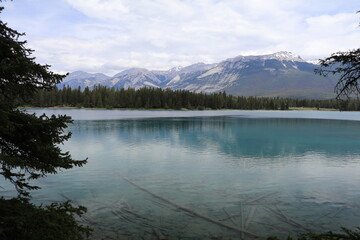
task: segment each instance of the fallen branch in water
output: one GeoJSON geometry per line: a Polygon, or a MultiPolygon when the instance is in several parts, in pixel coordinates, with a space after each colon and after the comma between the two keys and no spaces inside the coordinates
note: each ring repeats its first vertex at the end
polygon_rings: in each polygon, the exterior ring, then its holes
{"type": "Polygon", "coordinates": [[[236,224],[233,220],[229,213],[227,212],[225,208],[223,208],[223,209],[225,213],[231,221],[232,222],[235,227],[236,225],[236,224]]]}
{"type": "MultiPolygon", "coordinates": [[[[245,229],[244,220],[244,211],[242,202],[240,200],[240,205],[241,219],[241,228],[244,229],[245,229]]],[[[244,235],[245,234],[241,233],[241,239],[244,239],[244,235]]]]}
{"type": "Polygon", "coordinates": [[[166,238],[158,229],[154,228],[153,229],[153,233],[156,237],[158,240],[165,240],[166,238]]]}
{"type": "Polygon", "coordinates": [[[310,232],[310,229],[301,224],[293,219],[289,217],[284,213],[275,205],[276,208],[281,215],[288,221],[294,224],[294,225],[304,229],[305,230],[310,232]]]}
{"type": "Polygon", "coordinates": [[[332,211],[320,216],[314,220],[317,221],[325,217],[327,217],[331,215],[332,215],[331,218],[333,218],[337,216],[341,211],[345,209],[345,207],[342,207],[340,208],[334,212],[332,211]]]}
{"type": "Polygon", "coordinates": [[[265,223],[257,221],[252,221],[255,223],[269,227],[273,229],[275,229],[285,232],[290,232],[292,231],[288,228],[279,226],[273,224],[265,223]]]}
{"type": "Polygon", "coordinates": [[[241,216],[241,214],[239,213],[237,214],[229,215],[229,216],[225,218],[219,219],[219,221],[224,221],[234,218],[241,216]]]}
{"type": "Polygon", "coordinates": [[[247,201],[246,200],[246,204],[247,204],[251,203],[256,202],[265,198],[272,195],[277,194],[277,192],[273,192],[271,193],[267,193],[269,194],[262,195],[258,197],[251,199],[247,201]]]}
{"type": "Polygon", "coordinates": [[[253,206],[251,209],[246,221],[244,228],[247,229],[248,229],[250,222],[251,222],[257,208],[256,206],[253,206]]]}
{"type": "Polygon", "coordinates": [[[274,209],[268,208],[269,210],[279,216],[284,222],[289,224],[293,226],[298,228],[302,228],[304,230],[308,232],[311,232],[311,230],[303,225],[299,223],[293,219],[284,214],[275,204],[276,210],[276,212],[274,209]]]}
{"type": "Polygon", "coordinates": [[[189,213],[194,216],[201,218],[207,221],[223,227],[236,232],[239,233],[244,233],[250,236],[256,238],[260,236],[246,230],[231,226],[223,223],[219,221],[192,210],[184,206],[182,206],[172,201],[154,193],[140,186],[126,178],[122,178],[134,186],[158,199],[159,199],[185,212],[189,213]]]}

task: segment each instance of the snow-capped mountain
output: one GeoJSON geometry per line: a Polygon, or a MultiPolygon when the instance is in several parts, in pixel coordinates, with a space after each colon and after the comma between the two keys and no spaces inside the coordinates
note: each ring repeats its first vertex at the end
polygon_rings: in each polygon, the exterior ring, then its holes
{"type": "Polygon", "coordinates": [[[184,67],[175,67],[167,71],[152,71],[141,68],[134,68],[123,71],[111,77],[101,74],[92,74],[81,72],[77,72],[71,73],[59,87],[66,85],[84,88],[87,86],[91,88],[96,85],[99,84],[109,87],[120,88],[133,88],[138,89],[144,87],[167,88],[176,90],[181,89],[192,91],[209,93],[223,91],[234,95],[253,96],[273,96],[307,98],[329,98],[334,96],[333,90],[336,79],[324,78],[314,74],[314,70],[318,65],[305,61],[301,57],[289,52],[283,51],[271,54],[252,56],[239,56],[227,59],[219,63],[213,64],[209,64],[199,63],[184,67]]]}
{"type": "Polygon", "coordinates": [[[243,61],[244,62],[258,60],[267,60],[271,59],[281,61],[303,62],[305,62],[301,57],[290,52],[285,51],[282,51],[271,54],[261,55],[255,55],[243,56],[241,55],[234,58],[230,58],[224,61],[233,62],[243,61]]]}
{"type": "Polygon", "coordinates": [[[161,83],[161,82],[156,76],[153,72],[143,68],[132,68],[127,70],[126,70],[117,74],[112,78],[107,81],[102,85],[104,85],[118,89],[123,88],[127,89],[128,88],[133,88],[138,89],[144,87],[153,87],[158,88],[161,83]]]}
{"type": "Polygon", "coordinates": [[[59,88],[63,88],[64,86],[68,86],[72,88],[77,88],[80,86],[81,89],[84,89],[86,87],[91,87],[91,88],[96,85],[101,84],[105,81],[112,78],[104,74],[100,73],[93,74],[81,71],[76,71],[71,73],[67,76],[65,78],[58,86],[59,88]]]}
{"type": "Polygon", "coordinates": [[[332,90],[334,85],[328,83],[328,81],[314,74],[314,69],[318,66],[308,63],[299,57],[289,52],[279,52],[274,54],[255,56],[240,56],[228,59],[218,64],[214,67],[206,71],[194,78],[183,79],[182,83],[171,87],[175,89],[182,88],[192,91],[212,92],[225,91],[234,95],[255,96],[275,96],[298,97],[307,97],[315,91],[332,90]]]}

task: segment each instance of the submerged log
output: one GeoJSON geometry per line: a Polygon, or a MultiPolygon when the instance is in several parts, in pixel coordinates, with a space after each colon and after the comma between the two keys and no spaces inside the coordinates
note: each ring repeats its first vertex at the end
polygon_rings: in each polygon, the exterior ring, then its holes
{"type": "Polygon", "coordinates": [[[157,229],[153,228],[153,233],[157,238],[159,240],[164,240],[167,238],[157,229]]]}
{"type": "Polygon", "coordinates": [[[256,206],[253,206],[251,209],[249,214],[245,223],[245,227],[243,228],[248,229],[250,222],[251,222],[255,212],[257,208],[256,206]]]}
{"type": "MultiPolygon", "coordinates": [[[[244,211],[242,202],[240,200],[240,205],[241,219],[241,228],[244,229],[245,229],[244,220],[244,211]]],[[[241,233],[241,239],[244,239],[244,233],[241,233]]]]}
{"type": "Polygon", "coordinates": [[[232,222],[235,227],[236,225],[236,224],[230,215],[226,210],[224,207],[223,209],[225,213],[231,221],[232,222]]]}
{"type": "Polygon", "coordinates": [[[179,205],[179,204],[174,202],[159,195],[150,191],[135,183],[126,178],[122,178],[134,186],[158,199],[159,199],[171,205],[176,208],[188,213],[189,213],[194,216],[198,217],[202,219],[233,231],[239,233],[243,233],[248,235],[249,236],[257,238],[259,236],[249,231],[228,225],[224,223],[217,220],[211,218],[195,211],[188,208],[184,206],[179,205]]]}
{"type": "Polygon", "coordinates": [[[269,227],[273,229],[275,229],[286,232],[290,233],[292,230],[288,228],[279,226],[273,224],[265,223],[257,221],[252,221],[255,223],[269,227]]]}
{"type": "Polygon", "coordinates": [[[299,227],[304,229],[305,230],[310,232],[311,230],[295,220],[289,217],[283,213],[276,205],[276,208],[280,213],[286,220],[291,222],[295,225],[299,227]]]}
{"type": "Polygon", "coordinates": [[[263,195],[257,197],[249,200],[245,202],[247,203],[245,204],[247,204],[251,203],[256,202],[263,199],[275,194],[277,194],[277,192],[273,192],[271,193],[270,193],[263,195]]]}
{"type": "Polygon", "coordinates": [[[276,209],[276,211],[270,208],[268,209],[280,217],[284,222],[289,224],[293,226],[298,228],[302,228],[304,230],[308,232],[311,232],[311,230],[305,226],[301,224],[295,220],[291,218],[288,216],[283,212],[275,205],[276,209]]]}
{"type": "Polygon", "coordinates": [[[239,212],[238,214],[234,214],[229,216],[225,218],[219,219],[219,221],[224,221],[228,220],[232,218],[235,218],[241,216],[241,215],[239,212]]]}
{"type": "Polygon", "coordinates": [[[315,221],[317,221],[325,217],[331,216],[330,217],[332,218],[336,217],[340,212],[346,209],[346,207],[342,207],[336,210],[337,211],[332,211],[320,216],[321,217],[316,218],[315,221]]]}

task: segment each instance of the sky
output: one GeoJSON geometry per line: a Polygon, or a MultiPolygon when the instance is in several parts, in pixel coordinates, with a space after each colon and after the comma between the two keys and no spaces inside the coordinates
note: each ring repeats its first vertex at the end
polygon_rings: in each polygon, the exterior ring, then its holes
{"type": "Polygon", "coordinates": [[[199,62],[214,63],[241,55],[257,55],[273,53],[279,51],[289,51],[307,60],[311,60],[328,57],[332,53],[360,47],[360,13],[356,14],[360,9],[360,0],[183,0],[17,0],[0,3],[6,7],[0,15],[0,19],[10,27],[26,34],[23,39],[28,41],[28,46],[33,49],[37,62],[52,65],[51,70],[62,73],[80,70],[92,73],[100,72],[111,76],[127,68],[138,67],[154,70],[165,70],[178,66],[185,66],[199,62]]]}

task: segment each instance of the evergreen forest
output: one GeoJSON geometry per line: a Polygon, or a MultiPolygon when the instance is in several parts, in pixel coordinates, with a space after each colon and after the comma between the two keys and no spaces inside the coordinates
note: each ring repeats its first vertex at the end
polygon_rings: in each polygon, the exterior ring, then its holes
{"type": "Polygon", "coordinates": [[[174,90],[157,88],[123,89],[116,89],[98,85],[92,89],[86,88],[82,91],[80,87],[75,89],[68,87],[61,89],[53,88],[49,90],[40,89],[29,103],[20,105],[34,107],[61,107],[94,108],[105,108],[110,109],[114,108],[147,109],[173,109],[178,110],[182,109],[195,110],[218,109],[266,110],[288,110],[292,108],[298,108],[337,109],[343,111],[360,111],[360,100],[355,99],[345,100],[327,99],[329,100],[299,99],[272,97],[253,97],[235,96],[229,95],[224,92],[207,94],[191,92],[186,90],[174,90]]]}

